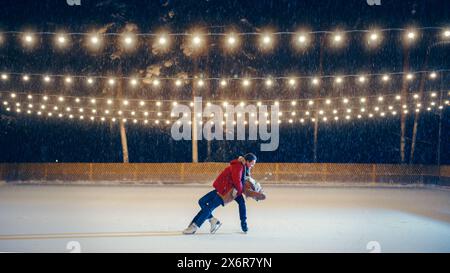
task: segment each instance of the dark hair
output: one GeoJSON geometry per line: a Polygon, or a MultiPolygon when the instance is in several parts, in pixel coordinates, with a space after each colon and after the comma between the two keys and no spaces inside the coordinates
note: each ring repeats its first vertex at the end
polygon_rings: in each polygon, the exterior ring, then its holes
{"type": "Polygon", "coordinates": [[[244,155],[244,157],[246,161],[250,161],[257,160],[257,158],[255,154],[251,153],[248,153],[244,155]]]}

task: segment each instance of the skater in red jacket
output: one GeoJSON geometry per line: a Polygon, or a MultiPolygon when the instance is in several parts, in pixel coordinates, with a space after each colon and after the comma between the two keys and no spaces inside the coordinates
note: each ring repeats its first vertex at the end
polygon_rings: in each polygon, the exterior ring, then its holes
{"type": "Polygon", "coordinates": [[[246,211],[245,200],[242,196],[243,192],[246,196],[254,198],[256,200],[264,200],[265,196],[261,189],[260,185],[251,177],[250,170],[256,163],[257,158],[254,154],[249,153],[244,156],[241,156],[237,159],[231,161],[229,166],[222,171],[216,179],[213,184],[214,189],[199,199],[199,204],[201,208],[200,212],[193,219],[188,227],[182,232],[185,234],[192,234],[208,219],[211,225],[210,232],[214,234],[221,225],[220,221],[212,215],[213,210],[217,208],[219,205],[223,206],[234,200],[238,203],[241,223],[241,227],[244,232],[248,231],[246,220],[246,211]],[[247,182],[249,186],[245,186],[247,182]]]}

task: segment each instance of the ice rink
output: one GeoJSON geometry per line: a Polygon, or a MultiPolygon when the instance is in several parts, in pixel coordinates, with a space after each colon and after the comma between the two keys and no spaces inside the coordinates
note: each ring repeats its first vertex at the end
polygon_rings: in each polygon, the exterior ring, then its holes
{"type": "Polygon", "coordinates": [[[40,185],[20,185],[2,184],[0,188],[0,252],[7,252],[223,252],[369,252],[373,251],[390,252],[450,252],[450,189],[419,187],[354,187],[332,186],[264,186],[269,199],[262,201],[247,200],[248,234],[241,233],[236,202],[216,209],[215,214],[224,224],[216,234],[209,234],[209,222],[205,223],[195,235],[180,234],[200,208],[196,201],[212,187],[204,185],[107,186],[65,185],[48,186],[40,185]]]}

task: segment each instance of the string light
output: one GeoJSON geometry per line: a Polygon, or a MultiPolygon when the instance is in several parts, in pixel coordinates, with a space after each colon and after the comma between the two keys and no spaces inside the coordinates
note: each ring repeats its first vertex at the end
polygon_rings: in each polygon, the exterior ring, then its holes
{"type": "Polygon", "coordinates": [[[91,34],[89,38],[89,47],[92,49],[96,50],[100,48],[101,44],[101,39],[99,35],[97,34],[91,34]]]}
{"type": "Polygon", "coordinates": [[[56,39],[56,43],[59,47],[63,47],[67,45],[67,39],[69,39],[65,36],[67,35],[62,34],[58,34],[60,35],[57,35],[56,39]]]}
{"type": "Polygon", "coordinates": [[[446,39],[450,38],[450,30],[448,29],[447,29],[443,31],[442,36],[446,39]]]}
{"type": "Polygon", "coordinates": [[[228,35],[227,34],[226,42],[228,47],[231,48],[235,48],[237,46],[238,40],[236,35],[232,33],[228,35]]]}
{"type": "Polygon", "coordinates": [[[408,31],[407,36],[408,39],[410,40],[414,40],[416,37],[416,33],[413,31],[408,31]]]}
{"type": "Polygon", "coordinates": [[[335,79],[335,83],[340,84],[344,81],[343,80],[342,77],[336,77],[335,79]]]}
{"type": "Polygon", "coordinates": [[[243,86],[245,87],[249,87],[250,85],[250,80],[248,79],[244,79],[242,83],[243,86]]]}
{"type": "Polygon", "coordinates": [[[227,85],[227,81],[224,79],[223,78],[220,82],[221,87],[226,87],[227,85]]]}
{"type": "Polygon", "coordinates": [[[34,37],[33,34],[29,33],[26,33],[23,38],[23,41],[26,46],[30,46],[33,45],[34,41],[34,37]]]}
{"type": "Polygon", "coordinates": [[[169,41],[168,36],[165,34],[160,34],[159,38],[158,39],[158,45],[161,47],[166,47],[168,45],[169,41]]]}
{"type": "Polygon", "coordinates": [[[123,44],[125,47],[125,48],[129,49],[133,48],[133,47],[135,44],[135,38],[133,34],[127,33],[129,34],[124,34],[123,37],[123,44]]]}

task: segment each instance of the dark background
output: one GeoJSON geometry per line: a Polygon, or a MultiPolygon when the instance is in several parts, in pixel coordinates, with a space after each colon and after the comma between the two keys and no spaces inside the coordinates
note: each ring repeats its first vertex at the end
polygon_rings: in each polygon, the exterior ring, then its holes
{"type": "MultiPolygon", "coordinates": [[[[257,32],[269,27],[277,31],[295,31],[302,26],[312,30],[398,28],[436,26],[450,26],[450,1],[381,1],[381,6],[369,6],[365,0],[330,1],[187,1],[93,1],[81,0],[81,6],[68,6],[65,1],[15,1],[3,0],[0,4],[0,30],[9,31],[16,30],[86,32],[109,25],[108,32],[120,32],[127,23],[137,24],[140,32],[155,32],[162,28],[175,32],[186,32],[194,28],[201,29],[205,32],[226,32],[233,27],[242,32],[257,32]]],[[[0,71],[31,73],[117,75],[120,67],[123,75],[144,75],[147,67],[160,65],[170,59],[174,65],[161,68],[161,75],[174,75],[185,72],[191,76],[196,73],[203,73],[208,76],[282,76],[294,72],[301,75],[316,75],[319,70],[319,40],[316,36],[307,50],[298,51],[291,46],[289,36],[280,37],[274,50],[269,53],[261,53],[255,46],[254,37],[245,37],[240,51],[234,55],[224,54],[219,40],[212,38],[208,41],[208,50],[198,57],[184,56],[180,48],[181,40],[176,39],[169,54],[153,54],[150,46],[141,43],[139,49],[118,60],[112,60],[111,55],[115,50],[113,41],[99,54],[93,54],[82,46],[81,37],[76,37],[70,50],[63,51],[55,49],[49,37],[43,37],[32,51],[24,49],[13,35],[8,35],[6,41],[0,48],[0,71]]],[[[119,126],[115,125],[19,116],[7,113],[0,107],[2,116],[0,123],[0,162],[114,162],[122,162],[119,126]]],[[[319,124],[318,162],[399,163],[400,121],[398,116],[390,118],[319,124]]],[[[357,33],[346,36],[347,45],[340,49],[324,47],[323,75],[395,72],[402,72],[403,49],[400,32],[384,33],[382,46],[376,50],[369,50],[361,40],[365,37],[357,33]]],[[[262,162],[313,162],[313,123],[297,124],[282,125],[280,129],[280,146],[275,152],[259,152],[259,141],[212,141],[212,152],[208,155],[206,141],[199,142],[199,161],[227,161],[240,153],[254,151],[262,162]]],[[[128,124],[127,128],[130,162],[191,162],[191,143],[187,141],[173,141],[168,126],[146,126],[128,124]]],[[[420,114],[418,140],[414,163],[436,164],[439,116],[434,113],[420,114]]],[[[240,92],[238,86],[225,93],[212,86],[202,93],[203,98],[240,98],[285,99],[314,97],[314,92],[306,84],[294,92],[279,86],[277,92],[259,88],[257,84],[249,93],[240,92]]],[[[12,80],[9,84],[0,83],[0,91],[11,90],[100,96],[113,92],[100,86],[95,91],[85,90],[81,84],[68,89],[55,85],[52,90],[45,90],[38,79],[25,86],[19,81],[12,80]]],[[[418,42],[410,50],[410,71],[422,70],[426,49],[435,41],[439,31],[421,32],[418,42]]],[[[190,86],[186,86],[181,92],[169,88],[157,91],[147,89],[129,90],[127,96],[131,98],[164,99],[190,98],[190,86]]],[[[321,87],[321,95],[339,96],[377,93],[380,87],[374,83],[364,88],[349,84],[338,90],[325,82],[321,87]]],[[[450,56],[450,45],[432,48],[427,70],[447,69],[450,56]]],[[[450,164],[449,110],[447,106],[442,115],[441,164],[450,164]]],[[[426,84],[426,90],[448,90],[449,75],[443,73],[437,81],[426,84]]],[[[408,115],[406,155],[409,156],[410,138],[412,134],[413,115],[408,115]]],[[[394,81],[385,92],[398,92],[402,81],[394,81]]],[[[408,87],[411,93],[418,88],[418,80],[408,87]]]]}

